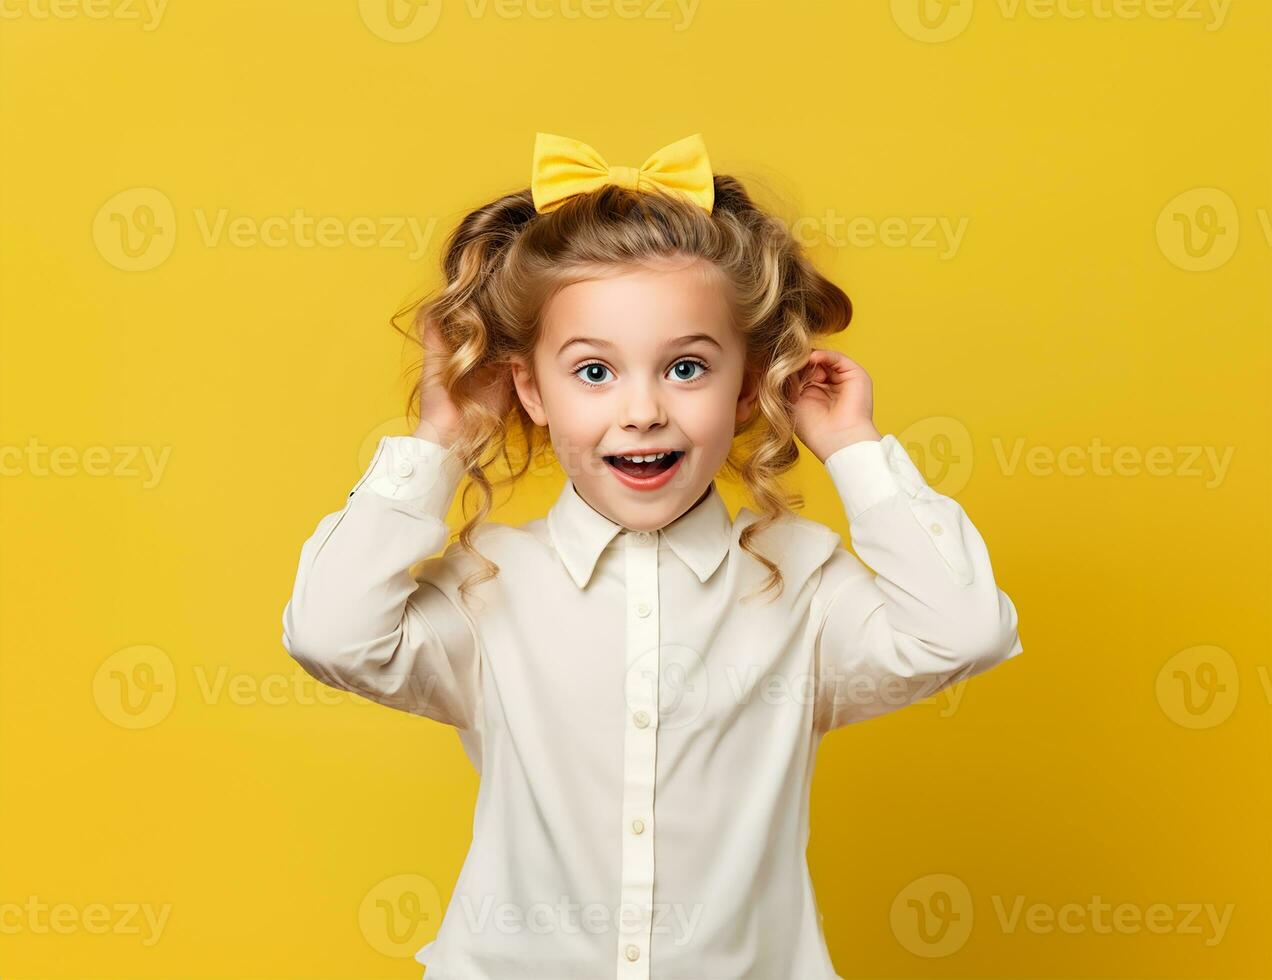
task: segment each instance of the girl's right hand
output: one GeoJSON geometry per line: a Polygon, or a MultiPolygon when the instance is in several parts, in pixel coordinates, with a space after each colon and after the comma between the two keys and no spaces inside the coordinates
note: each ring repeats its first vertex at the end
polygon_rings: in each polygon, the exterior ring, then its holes
{"type": "MultiPolygon", "coordinates": [[[[424,347],[423,371],[420,389],[420,422],[413,435],[449,447],[459,434],[461,415],[445,388],[440,382],[440,365],[448,354],[435,321],[428,321],[423,333],[424,347]]],[[[503,418],[511,408],[513,391],[510,372],[501,371],[495,366],[488,366],[475,375],[477,387],[482,392],[481,401],[503,418]]]]}

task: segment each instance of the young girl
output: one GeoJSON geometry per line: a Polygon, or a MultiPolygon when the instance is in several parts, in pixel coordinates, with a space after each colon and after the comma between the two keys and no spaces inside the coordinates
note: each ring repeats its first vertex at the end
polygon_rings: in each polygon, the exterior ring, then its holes
{"type": "Polygon", "coordinates": [[[1020,653],[1016,608],[996,584],[984,541],[958,503],[932,490],[896,438],[873,427],[871,379],[854,360],[811,343],[848,325],[852,308],[846,294],[812,268],[781,223],[755,206],[738,179],[713,173],[699,135],[664,147],[639,167],[610,167],[586,144],[539,133],[530,186],[469,213],[446,244],[443,288],[415,311],[425,369],[412,399],[421,419],[414,435],[386,436],[340,511],[324,517],[302,549],[294,592],[283,614],[285,649],[321,682],[455,727],[481,777],[470,849],[436,938],[416,955],[431,980],[756,980],[834,979],[805,857],[810,785],[819,740],[830,730],[902,707],[1020,653]],[[512,484],[548,446],[568,478],[546,517],[518,526],[484,523],[494,487],[512,484]],[[835,530],[793,514],[779,478],[798,461],[796,437],[825,465],[841,500],[858,560],[835,530]],[[447,516],[462,477],[481,505],[448,547],[447,516]],[[758,506],[731,517],[715,484],[718,474],[739,479],[758,506]]]}

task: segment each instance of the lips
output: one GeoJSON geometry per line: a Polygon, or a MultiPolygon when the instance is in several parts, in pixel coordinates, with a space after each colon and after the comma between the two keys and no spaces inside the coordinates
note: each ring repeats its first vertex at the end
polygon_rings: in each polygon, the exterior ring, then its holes
{"type": "Polygon", "coordinates": [[[636,463],[624,460],[617,456],[607,456],[603,457],[611,472],[625,485],[633,489],[644,490],[653,490],[665,485],[679,468],[684,456],[684,451],[671,451],[661,459],[646,463],[636,463]]]}

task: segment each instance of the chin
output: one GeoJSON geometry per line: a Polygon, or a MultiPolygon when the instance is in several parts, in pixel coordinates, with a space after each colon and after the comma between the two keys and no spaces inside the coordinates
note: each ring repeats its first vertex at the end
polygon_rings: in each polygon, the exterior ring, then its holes
{"type": "Polygon", "coordinates": [[[672,523],[695,506],[698,501],[706,492],[706,488],[700,491],[692,491],[655,501],[650,501],[644,505],[624,501],[617,506],[625,518],[619,522],[629,529],[650,531],[659,530],[672,523]]]}

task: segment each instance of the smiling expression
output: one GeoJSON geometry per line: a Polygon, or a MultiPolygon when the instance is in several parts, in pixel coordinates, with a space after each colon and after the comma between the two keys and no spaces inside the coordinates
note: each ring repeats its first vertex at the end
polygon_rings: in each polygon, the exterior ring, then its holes
{"type": "Polygon", "coordinates": [[[746,360],[745,341],[734,325],[727,299],[712,267],[682,260],[653,268],[633,267],[569,285],[556,292],[543,311],[540,334],[533,355],[533,377],[523,364],[513,365],[514,381],[521,403],[536,424],[547,427],[556,455],[581,497],[594,509],[620,525],[633,530],[654,530],[666,526],[702,500],[730,451],[737,425],[746,419],[754,402],[754,384],[743,392],[746,360]],[[618,455],[667,452],[662,461],[643,468],[663,470],[645,478],[624,474],[612,458],[618,455]]]}

